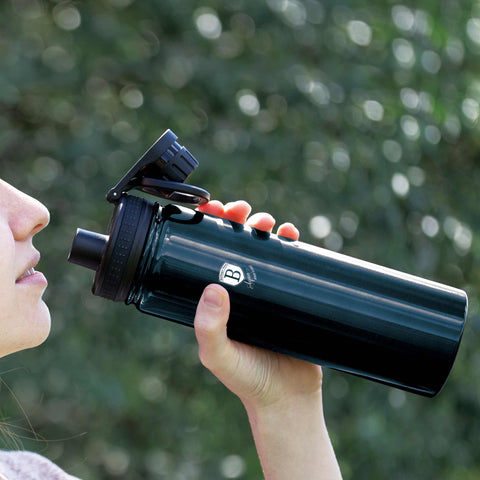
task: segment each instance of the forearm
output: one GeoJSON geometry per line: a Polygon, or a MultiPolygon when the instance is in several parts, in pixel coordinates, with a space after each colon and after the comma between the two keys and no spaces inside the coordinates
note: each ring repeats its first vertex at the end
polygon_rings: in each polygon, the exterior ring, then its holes
{"type": "Polygon", "coordinates": [[[321,393],[311,398],[300,398],[260,408],[245,404],[252,430],[257,450],[266,480],[336,480],[341,479],[340,471],[324,420],[321,393]]]}

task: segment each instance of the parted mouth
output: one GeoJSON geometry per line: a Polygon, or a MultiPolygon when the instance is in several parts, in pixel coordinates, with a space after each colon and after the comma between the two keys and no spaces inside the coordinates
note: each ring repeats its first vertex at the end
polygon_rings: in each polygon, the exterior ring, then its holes
{"type": "Polygon", "coordinates": [[[31,275],[35,274],[35,270],[32,266],[32,268],[30,268],[17,279],[17,282],[31,275]]]}
{"type": "Polygon", "coordinates": [[[35,268],[39,262],[40,258],[40,255],[37,251],[32,258],[26,266],[26,267],[23,272],[16,280],[17,283],[27,277],[34,275],[36,273],[35,268]]]}

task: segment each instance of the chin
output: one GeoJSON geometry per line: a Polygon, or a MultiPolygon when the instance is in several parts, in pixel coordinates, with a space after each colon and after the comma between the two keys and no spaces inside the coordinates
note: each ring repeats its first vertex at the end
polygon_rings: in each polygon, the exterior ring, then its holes
{"type": "Polygon", "coordinates": [[[22,312],[17,312],[14,317],[15,321],[6,323],[8,324],[0,327],[0,331],[9,331],[8,335],[0,335],[0,358],[16,352],[36,347],[43,343],[47,338],[50,332],[51,324],[50,312],[46,304],[41,299],[37,304],[33,311],[29,309],[22,312]]]}
{"type": "Polygon", "coordinates": [[[39,305],[35,312],[35,314],[31,316],[28,326],[24,329],[18,342],[14,349],[8,353],[11,353],[34,348],[40,345],[48,338],[51,327],[51,319],[50,312],[46,304],[41,300],[39,305]]]}
{"type": "Polygon", "coordinates": [[[25,348],[32,348],[37,346],[43,343],[48,337],[50,332],[51,326],[51,317],[50,312],[46,304],[42,300],[40,303],[40,307],[38,312],[35,318],[34,326],[31,332],[32,333],[30,345],[25,348]]]}

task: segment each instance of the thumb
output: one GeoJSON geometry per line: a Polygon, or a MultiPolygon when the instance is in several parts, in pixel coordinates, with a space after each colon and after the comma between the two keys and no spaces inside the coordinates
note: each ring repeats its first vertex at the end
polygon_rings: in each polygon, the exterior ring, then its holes
{"type": "Polygon", "coordinates": [[[228,358],[232,347],[226,333],[226,327],[229,315],[230,307],[228,293],[221,285],[212,284],[205,289],[197,307],[194,323],[195,332],[199,346],[199,356],[203,365],[209,369],[215,374],[219,373],[221,367],[228,363],[228,358]]]}

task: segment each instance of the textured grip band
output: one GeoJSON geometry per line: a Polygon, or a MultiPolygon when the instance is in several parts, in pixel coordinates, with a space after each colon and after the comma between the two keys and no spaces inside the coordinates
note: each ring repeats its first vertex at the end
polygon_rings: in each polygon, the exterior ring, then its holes
{"type": "Polygon", "coordinates": [[[130,289],[140,256],[142,252],[152,213],[152,203],[138,197],[125,195],[121,200],[114,215],[107,250],[100,268],[97,273],[94,285],[94,293],[111,300],[120,301],[125,300],[130,289]]]}

